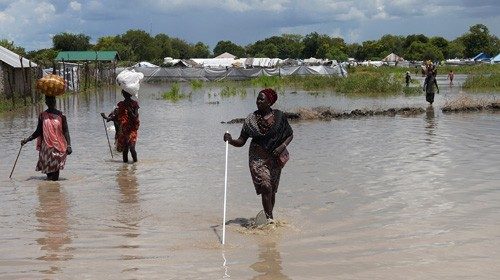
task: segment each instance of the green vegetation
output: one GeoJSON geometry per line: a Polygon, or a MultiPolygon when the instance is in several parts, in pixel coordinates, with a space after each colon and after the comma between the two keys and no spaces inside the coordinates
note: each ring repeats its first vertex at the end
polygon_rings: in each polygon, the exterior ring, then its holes
{"type": "Polygon", "coordinates": [[[164,98],[162,99],[168,100],[174,102],[176,102],[187,97],[186,95],[182,93],[180,89],[180,85],[178,83],[174,83],[171,87],[169,91],[164,92],[162,96],[164,98]]]}
{"type": "Polygon", "coordinates": [[[0,98],[0,112],[12,111],[15,110],[36,104],[43,100],[42,95],[41,96],[34,98],[36,99],[32,102],[30,98],[22,99],[24,98],[16,97],[13,101],[12,99],[0,98]]]}
{"type": "Polygon", "coordinates": [[[469,90],[473,91],[486,90],[499,91],[500,89],[500,73],[494,73],[490,75],[470,75],[466,80],[463,85],[463,88],[469,90]]]}
{"type": "Polygon", "coordinates": [[[230,97],[235,96],[246,97],[246,92],[245,88],[236,86],[237,85],[225,85],[222,89],[220,93],[220,96],[223,97],[230,97]]]}
{"type": "Polygon", "coordinates": [[[83,34],[74,34],[65,32],[53,35],[53,48],[26,52],[23,47],[17,46],[13,42],[0,38],[0,45],[26,56],[38,63],[46,66],[58,51],[115,50],[119,53],[120,60],[119,65],[129,66],[138,61],[148,61],[161,66],[165,57],[169,57],[181,59],[214,57],[227,51],[238,57],[269,57],[302,59],[312,57],[345,61],[350,57],[359,61],[368,60],[380,60],[392,52],[409,60],[428,60],[439,61],[450,58],[470,58],[481,52],[494,56],[500,52],[500,41],[484,24],[477,24],[470,27],[468,31],[453,40],[448,40],[440,36],[428,37],[422,34],[413,34],[406,36],[399,36],[387,34],[378,39],[349,44],[345,42],[343,38],[313,32],[306,35],[292,34],[283,34],[262,39],[243,47],[228,40],[219,41],[211,52],[207,44],[201,42],[193,43],[161,33],[154,36],[143,30],[129,30],[122,34],[97,38],[96,45],[90,44],[90,36],[83,34]]]}
{"type": "Polygon", "coordinates": [[[203,87],[203,81],[199,80],[192,80],[194,81],[190,81],[191,88],[192,90],[199,89],[203,87]]]}
{"type": "Polygon", "coordinates": [[[251,85],[255,87],[266,88],[278,88],[282,86],[282,84],[281,77],[277,76],[260,76],[258,77],[250,80],[251,85]]]}

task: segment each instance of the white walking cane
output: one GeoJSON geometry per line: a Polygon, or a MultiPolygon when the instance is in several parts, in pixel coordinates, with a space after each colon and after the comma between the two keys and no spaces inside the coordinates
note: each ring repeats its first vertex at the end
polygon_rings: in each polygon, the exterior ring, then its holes
{"type": "MultiPolygon", "coordinates": [[[[227,184],[228,178],[227,180],[228,168],[228,149],[229,143],[230,142],[226,141],[225,158],[225,175],[224,194],[224,201],[223,212],[224,210],[223,217],[223,228],[222,243],[224,246],[225,242],[225,230],[226,210],[226,202],[227,188],[227,184]]],[[[228,133],[228,131],[225,132],[228,133]]]]}

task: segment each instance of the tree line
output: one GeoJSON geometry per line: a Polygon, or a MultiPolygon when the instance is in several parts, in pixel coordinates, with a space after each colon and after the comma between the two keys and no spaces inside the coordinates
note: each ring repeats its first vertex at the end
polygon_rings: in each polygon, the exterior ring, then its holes
{"type": "Polygon", "coordinates": [[[437,61],[454,58],[470,58],[481,52],[493,56],[500,52],[500,39],[489,32],[488,27],[480,23],[470,27],[466,33],[451,41],[439,36],[430,37],[420,34],[401,36],[386,34],[378,40],[370,40],[359,43],[346,43],[343,38],[333,37],[315,32],[306,35],[288,34],[266,38],[245,46],[241,46],[229,40],[218,41],[212,52],[207,44],[200,42],[193,44],[181,39],[169,36],[161,33],[154,36],[143,30],[128,30],[123,34],[98,38],[96,44],[90,43],[91,37],[85,34],[61,33],[54,35],[52,39],[53,44],[52,48],[38,50],[26,52],[25,49],[5,39],[0,40],[1,45],[42,65],[50,66],[59,51],[99,51],[110,50],[117,51],[121,62],[128,63],[147,61],[161,65],[165,56],[180,59],[216,57],[226,51],[238,57],[258,57],[303,59],[312,57],[324,59],[333,59],[339,61],[345,61],[349,58],[353,58],[359,61],[368,60],[380,60],[389,54],[394,53],[403,57],[407,60],[418,61],[428,60],[437,61]]]}

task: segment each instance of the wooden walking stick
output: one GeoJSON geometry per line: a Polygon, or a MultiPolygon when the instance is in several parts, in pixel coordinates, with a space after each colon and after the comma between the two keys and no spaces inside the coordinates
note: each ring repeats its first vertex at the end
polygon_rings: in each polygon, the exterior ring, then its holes
{"type": "Polygon", "coordinates": [[[22,144],[19,150],[18,154],[15,161],[11,172],[9,176],[9,180],[11,178],[16,165],[19,157],[20,155],[21,150],[23,146],[22,144]]]}
{"type": "Polygon", "coordinates": [[[111,147],[108,133],[107,129],[104,118],[103,120],[103,124],[105,129],[107,139],[110,152],[112,159],[113,157],[112,149],[111,147]]]}

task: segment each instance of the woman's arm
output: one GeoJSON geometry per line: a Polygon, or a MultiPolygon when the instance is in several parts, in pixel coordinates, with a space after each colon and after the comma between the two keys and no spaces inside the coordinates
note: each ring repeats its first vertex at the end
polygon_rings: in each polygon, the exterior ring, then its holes
{"type": "Polygon", "coordinates": [[[230,134],[226,132],[224,135],[223,140],[226,141],[233,146],[237,147],[241,147],[244,146],[248,138],[242,131],[238,139],[232,139],[231,134],[230,134]]]}
{"type": "Polygon", "coordinates": [[[39,117],[37,127],[35,131],[32,135],[27,138],[22,140],[21,143],[21,145],[25,145],[26,143],[31,141],[42,135],[43,131],[43,125],[41,117],[40,119],[39,117]]]}
{"type": "Polygon", "coordinates": [[[62,125],[63,133],[67,143],[67,151],[66,151],[69,156],[72,152],[71,141],[66,117],[63,114],[62,117],[62,121],[63,121],[62,125]]]}
{"type": "Polygon", "coordinates": [[[278,156],[281,154],[293,139],[293,134],[292,134],[287,138],[286,138],[284,142],[273,151],[273,156],[277,157],[278,156]]]}

